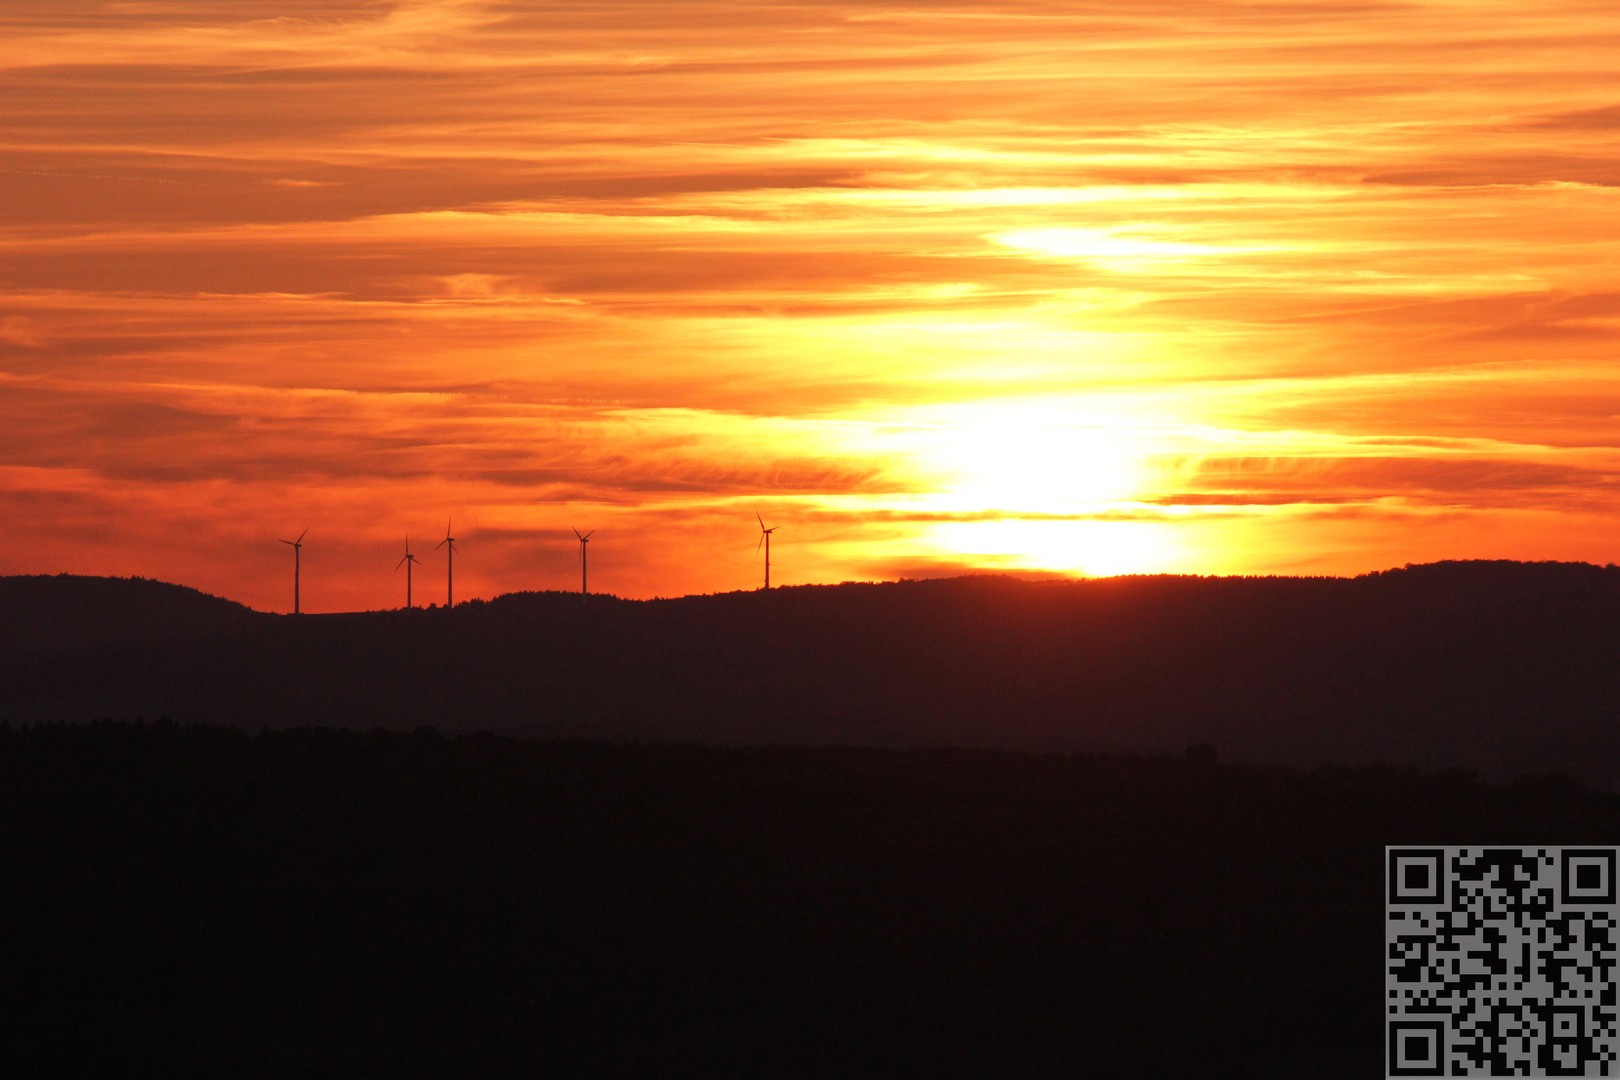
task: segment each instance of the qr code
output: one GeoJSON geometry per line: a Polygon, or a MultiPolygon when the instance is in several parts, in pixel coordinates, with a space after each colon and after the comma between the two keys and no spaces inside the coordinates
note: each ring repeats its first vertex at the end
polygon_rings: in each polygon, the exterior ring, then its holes
{"type": "Polygon", "coordinates": [[[1387,847],[1387,1076],[1620,1076],[1616,1055],[1616,849],[1612,847],[1387,847]]]}

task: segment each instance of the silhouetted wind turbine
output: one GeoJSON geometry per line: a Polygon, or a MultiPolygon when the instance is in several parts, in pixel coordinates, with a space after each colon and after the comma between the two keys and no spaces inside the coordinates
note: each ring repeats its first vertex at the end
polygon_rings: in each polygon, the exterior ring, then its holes
{"type": "Polygon", "coordinates": [[[448,547],[447,555],[448,559],[447,572],[447,607],[453,608],[453,557],[455,549],[455,540],[450,534],[450,523],[447,519],[447,531],[446,538],[435,547],[448,547]]]}
{"type": "Polygon", "coordinates": [[[587,546],[590,536],[594,535],[594,529],[582,535],[574,528],[575,535],[579,539],[582,577],[582,599],[588,595],[587,554],[587,546]]]}
{"type": "Polygon", "coordinates": [[[301,551],[302,541],[308,530],[306,528],[295,541],[283,540],[279,541],[294,547],[295,551],[295,597],[294,614],[300,614],[300,588],[301,566],[301,551]]]}
{"type": "Polygon", "coordinates": [[[405,554],[396,567],[396,573],[400,565],[404,565],[407,570],[407,609],[412,608],[412,572],[414,565],[419,561],[409,550],[408,535],[405,542],[405,554]]]}
{"type": "Polygon", "coordinates": [[[761,533],[761,542],[755,546],[757,555],[761,543],[764,547],[765,559],[765,572],[764,587],[767,591],[770,587],[770,541],[771,535],[779,526],[766,529],[760,516],[756,511],[756,518],[759,522],[761,533]]]}

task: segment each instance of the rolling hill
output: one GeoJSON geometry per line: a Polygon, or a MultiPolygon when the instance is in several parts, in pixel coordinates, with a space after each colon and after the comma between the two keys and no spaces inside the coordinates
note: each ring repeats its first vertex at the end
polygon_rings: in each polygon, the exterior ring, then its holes
{"type": "Polygon", "coordinates": [[[1168,752],[1212,742],[1226,759],[1302,764],[1380,761],[1469,768],[1495,779],[1558,769],[1608,788],[1620,781],[1620,568],[1564,563],[1443,562],[1345,578],[1214,578],[1150,576],[1039,584],[998,577],[815,586],[649,601],[526,592],[439,609],[290,617],[263,613],[155,581],[65,577],[0,579],[7,662],[0,666],[0,716],[16,723],[144,716],[247,726],[437,727],[444,731],[749,744],[956,745],[1021,749],[1168,752]]]}

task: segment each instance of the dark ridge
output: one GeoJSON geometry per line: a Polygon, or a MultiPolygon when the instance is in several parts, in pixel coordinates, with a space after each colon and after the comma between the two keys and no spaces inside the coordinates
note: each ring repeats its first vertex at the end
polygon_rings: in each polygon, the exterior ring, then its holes
{"type": "Polygon", "coordinates": [[[62,574],[0,577],[0,655],[15,657],[91,650],[219,632],[234,632],[268,617],[241,604],[201,592],[192,588],[139,577],[114,578],[62,574]]]}
{"type": "Polygon", "coordinates": [[[1299,770],[1182,759],[987,751],[650,745],[299,729],[250,735],[234,728],[113,723],[0,729],[0,1049],[14,1075],[167,1075],[344,1077],[1088,1077],[1347,1080],[1382,1074],[1384,844],[1616,844],[1620,801],[1557,775],[1492,787],[1464,774],[1372,767],[1299,770]]]}
{"type": "MultiPolygon", "coordinates": [[[[1214,745],[1221,760],[1310,764],[1383,761],[1466,768],[1503,780],[1531,771],[1569,771],[1602,788],[1620,783],[1620,568],[1571,563],[1445,562],[1349,578],[1151,576],[1035,583],[997,577],[798,587],[644,602],[566,593],[523,593],[441,609],[294,617],[245,612],[196,631],[154,599],[149,621],[171,627],[164,640],[57,633],[51,650],[0,666],[0,715],[19,722],[161,715],[248,727],[314,725],[496,731],[509,734],[748,744],[958,745],[1032,750],[1182,752],[1189,744],[1214,745]]],[[[13,627],[43,620],[37,610],[13,615],[13,627]]]]}

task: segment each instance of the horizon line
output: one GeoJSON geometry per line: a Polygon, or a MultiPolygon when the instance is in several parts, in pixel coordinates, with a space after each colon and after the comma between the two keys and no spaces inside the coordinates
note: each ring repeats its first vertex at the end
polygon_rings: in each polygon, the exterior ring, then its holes
{"type": "MultiPolygon", "coordinates": [[[[995,578],[1027,585],[1074,585],[1117,580],[1164,578],[1203,580],[1323,580],[1352,581],[1426,567],[1475,564],[1507,564],[1523,566],[1583,566],[1598,570],[1620,569],[1615,562],[1603,564],[1581,560],[1465,559],[1441,559],[1423,563],[1411,563],[1352,575],[1267,573],[1263,574],[1124,573],[1108,575],[1072,575],[1049,572],[1020,573],[1011,571],[986,570],[944,575],[874,579],[848,579],[838,582],[809,582],[775,586],[768,590],[759,587],[643,598],[622,597],[610,592],[592,593],[593,597],[627,603],[648,603],[774,592],[786,589],[832,588],[854,585],[891,585],[959,581],[981,578],[995,578]]],[[[487,604],[512,596],[552,594],[577,599],[578,591],[566,589],[517,589],[487,597],[473,597],[450,606],[435,603],[406,607],[310,612],[268,611],[186,584],[138,574],[124,576],[84,574],[63,571],[52,574],[0,574],[0,581],[18,578],[81,578],[89,580],[144,581],[186,590],[239,606],[254,614],[289,617],[370,615],[412,611],[449,611],[471,604],[487,604]]]]}

